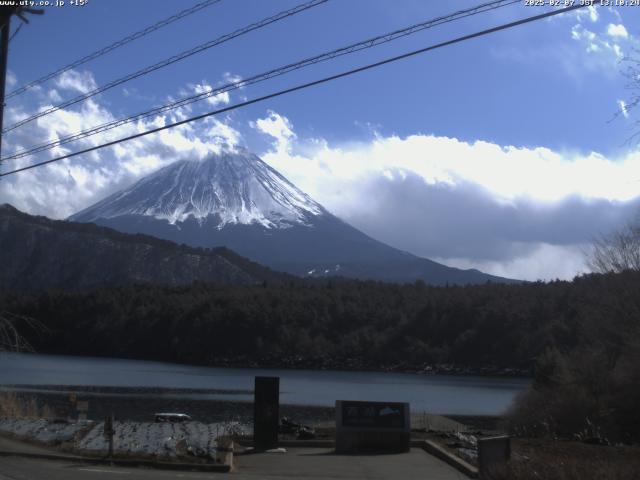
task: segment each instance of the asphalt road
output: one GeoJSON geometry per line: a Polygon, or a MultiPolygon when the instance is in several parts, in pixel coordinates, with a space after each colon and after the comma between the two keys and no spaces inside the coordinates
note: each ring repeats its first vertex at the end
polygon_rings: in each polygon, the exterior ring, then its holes
{"type": "Polygon", "coordinates": [[[412,449],[410,453],[394,455],[373,455],[351,456],[335,455],[328,449],[300,449],[290,449],[286,454],[259,454],[236,457],[236,472],[228,474],[203,472],[181,472],[140,468],[127,468],[85,464],[64,460],[38,460],[19,457],[0,457],[0,480],[87,480],[117,478],[129,480],[174,479],[188,479],[253,480],[263,479],[270,480],[287,480],[311,478],[315,480],[343,479],[348,480],[364,479],[369,480],[403,479],[460,480],[467,478],[456,470],[419,449],[412,449]]]}
{"type": "MultiPolygon", "coordinates": [[[[156,470],[137,468],[124,468],[85,464],[54,460],[38,460],[15,457],[0,458],[0,480],[86,480],[99,479],[103,480],[120,478],[129,480],[164,479],[210,479],[214,474],[206,472],[179,472],[163,470],[156,470]]],[[[229,478],[226,474],[222,476],[229,478]]]]}

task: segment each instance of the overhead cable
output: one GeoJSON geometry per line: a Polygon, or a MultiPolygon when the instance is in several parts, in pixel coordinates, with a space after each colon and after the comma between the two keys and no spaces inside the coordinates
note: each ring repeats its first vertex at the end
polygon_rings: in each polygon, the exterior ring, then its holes
{"type": "Polygon", "coordinates": [[[253,31],[261,28],[327,2],[328,0],[312,0],[256,22],[176,55],[154,64],[98,87],[88,92],[37,113],[15,123],[2,130],[2,133],[6,133],[17,128],[56,111],[63,109],[88,99],[103,92],[134,79],[148,74],[201,52],[253,31]]]}
{"type": "MultiPolygon", "coordinates": [[[[50,73],[28,83],[7,94],[6,99],[19,95],[34,87],[60,75],[65,72],[88,62],[108,53],[133,41],[145,36],[178,20],[195,13],[203,9],[220,2],[222,0],[205,0],[187,9],[181,11],[142,30],[134,33],[79,59],[64,66],[50,73]]],[[[18,33],[15,31],[14,36],[18,33]]]]}
{"type": "Polygon", "coordinates": [[[5,173],[1,173],[0,177],[11,175],[50,164],[107,147],[169,129],[240,108],[291,93],[366,71],[391,63],[441,48],[522,25],[568,12],[586,6],[581,4],[577,4],[572,6],[566,7],[501,25],[426,47],[350,70],[309,82],[230,106],[191,117],[186,119],[98,145],[10,171],[5,173]]]}
{"type": "Polygon", "coordinates": [[[220,95],[236,89],[261,82],[300,69],[345,55],[380,45],[440,25],[520,2],[520,0],[499,0],[490,2],[418,23],[411,26],[371,38],[343,47],[276,68],[256,75],[234,81],[213,89],[183,98],[155,108],[124,118],[107,122],[73,134],[68,136],[26,148],[7,156],[3,157],[0,161],[16,159],[41,152],[131,123],[153,116],[177,109],[202,100],[220,95]]]}

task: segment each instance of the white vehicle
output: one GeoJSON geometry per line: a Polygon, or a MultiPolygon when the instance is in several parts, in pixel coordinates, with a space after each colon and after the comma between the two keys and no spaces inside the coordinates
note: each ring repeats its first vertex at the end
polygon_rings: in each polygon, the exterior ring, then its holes
{"type": "Polygon", "coordinates": [[[155,413],[155,422],[167,422],[178,423],[192,420],[189,415],[182,413],[155,413]]]}

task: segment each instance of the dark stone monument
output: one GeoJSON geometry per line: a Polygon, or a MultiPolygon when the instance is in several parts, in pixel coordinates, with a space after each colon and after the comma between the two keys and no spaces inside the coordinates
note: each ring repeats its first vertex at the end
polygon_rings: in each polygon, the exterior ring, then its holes
{"type": "Polygon", "coordinates": [[[255,377],[254,404],[254,448],[258,450],[265,450],[276,448],[278,443],[279,411],[279,377],[255,377]]]}
{"type": "Polygon", "coordinates": [[[478,439],[478,456],[479,478],[487,478],[490,471],[494,468],[498,468],[504,465],[509,461],[511,453],[510,436],[503,435],[478,439]]]}
{"type": "Polygon", "coordinates": [[[408,403],[385,402],[336,401],[336,453],[370,452],[389,453],[405,452],[409,450],[410,434],[410,411],[408,403]]]}

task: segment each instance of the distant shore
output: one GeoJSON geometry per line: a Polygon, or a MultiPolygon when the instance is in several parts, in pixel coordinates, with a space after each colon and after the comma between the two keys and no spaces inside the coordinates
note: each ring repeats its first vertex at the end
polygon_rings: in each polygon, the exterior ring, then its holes
{"type": "Polygon", "coordinates": [[[267,369],[296,370],[333,371],[358,372],[399,373],[426,375],[447,375],[497,377],[518,377],[531,378],[534,374],[530,368],[500,366],[488,364],[474,365],[467,365],[448,363],[417,363],[403,362],[379,364],[367,362],[360,358],[337,358],[326,356],[304,357],[295,355],[282,357],[278,356],[260,358],[256,359],[245,356],[233,357],[214,357],[204,361],[180,361],[176,359],[170,359],[130,356],[123,356],[115,357],[96,355],[87,355],[80,353],[53,351],[45,349],[37,353],[44,355],[99,358],[170,363],[178,365],[198,366],[212,368],[267,369]]]}
{"type": "Polygon", "coordinates": [[[430,375],[458,375],[496,377],[532,377],[531,369],[490,365],[469,366],[446,363],[423,363],[417,364],[405,363],[383,364],[370,364],[356,358],[338,359],[331,359],[323,357],[315,358],[308,358],[292,356],[282,358],[253,360],[245,358],[232,359],[228,358],[217,358],[205,366],[217,368],[270,368],[299,370],[303,369],[308,370],[355,371],[389,373],[404,373],[430,375]]]}

